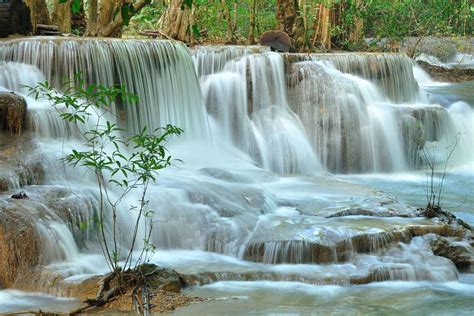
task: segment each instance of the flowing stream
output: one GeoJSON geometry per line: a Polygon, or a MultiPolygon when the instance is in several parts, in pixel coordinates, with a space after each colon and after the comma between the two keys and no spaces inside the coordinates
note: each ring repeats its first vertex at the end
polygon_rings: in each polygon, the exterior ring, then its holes
{"type": "MultiPolygon", "coordinates": [[[[460,274],[451,261],[434,255],[422,236],[405,237],[410,226],[433,227],[436,221],[409,215],[425,204],[425,167],[420,154],[421,147],[431,150],[440,165],[446,160],[446,148],[460,138],[449,164],[445,185],[444,202],[447,209],[474,225],[474,114],[471,83],[449,85],[434,82],[406,56],[395,54],[369,54],[287,55],[275,53],[261,47],[198,47],[190,50],[180,43],[164,41],[33,38],[0,42],[0,90],[14,91],[27,99],[29,125],[34,143],[27,157],[47,171],[41,182],[25,186],[15,174],[9,174],[10,192],[0,197],[0,203],[8,204],[8,196],[22,189],[43,207],[31,219],[41,239],[41,262],[45,271],[60,273],[69,283],[107,272],[93,225],[85,227],[80,224],[98,215],[98,191],[93,176],[78,168],[64,167],[57,161],[74,148],[81,148],[82,143],[74,126],[65,124],[46,101],[32,99],[24,88],[46,80],[59,90],[61,81],[80,72],[85,81],[104,85],[121,84],[139,97],[139,105],[116,103],[113,108],[118,122],[130,132],[140,131],[145,126],[156,128],[171,123],[183,128],[184,135],[168,144],[171,154],[182,161],[163,171],[149,193],[150,203],[156,210],[152,242],[158,247],[151,262],[194,276],[195,286],[186,290],[188,294],[215,297],[216,301],[188,307],[176,313],[220,314],[225,313],[303,314],[312,312],[363,313],[468,314],[473,309],[474,279],[471,273],[460,274]],[[355,210],[365,210],[352,216],[340,216],[355,210]]],[[[68,296],[59,289],[45,288],[50,294],[30,294],[9,290],[0,291],[0,312],[37,309],[61,311],[76,306],[78,301],[47,295],[68,296]]],[[[137,216],[128,209],[139,198],[132,194],[120,205],[118,220],[120,226],[119,243],[124,250],[131,244],[132,224],[137,216]]]]}

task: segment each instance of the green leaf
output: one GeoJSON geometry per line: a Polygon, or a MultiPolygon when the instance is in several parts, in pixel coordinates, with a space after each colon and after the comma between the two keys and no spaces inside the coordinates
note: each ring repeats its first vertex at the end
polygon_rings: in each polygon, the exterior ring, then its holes
{"type": "Polygon", "coordinates": [[[128,26],[130,19],[130,6],[127,2],[127,4],[122,5],[121,10],[121,14],[123,21],[124,25],[127,26],[128,26]]]}
{"type": "Polygon", "coordinates": [[[183,0],[181,8],[183,11],[185,8],[186,5],[190,10],[192,8],[193,0],[183,0]]]}
{"type": "Polygon", "coordinates": [[[81,1],[79,0],[73,0],[71,8],[73,13],[79,13],[81,9],[81,1]]]}
{"type": "Polygon", "coordinates": [[[192,25],[192,29],[191,27],[193,33],[196,38],[199,38],[200,37],[200,33],[199,29],[197,25],[192,25]]]}

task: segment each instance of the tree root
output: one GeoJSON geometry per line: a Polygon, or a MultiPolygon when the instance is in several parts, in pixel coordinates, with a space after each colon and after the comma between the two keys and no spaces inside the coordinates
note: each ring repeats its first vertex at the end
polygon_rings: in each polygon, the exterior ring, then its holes
{"type": "Polygon", "coordinates": [[[83,302],[86,304],[71,312],[70,315],[76,315],[84,312],[88,312],[101,307],[112,301],[118,297],[126,293],[133,288],[132,295],[133,304],[135,308],[135,310],[146,315],[150,313],[150,307],[148,303],[150,295],[146,283],[146,275],[139,269],[123,271],[116,271],[105,276],[101,281],[97,296],[93,299],[88,299],[83,302]],[[138,294],[141,290],[141,300],[138,294]]]}

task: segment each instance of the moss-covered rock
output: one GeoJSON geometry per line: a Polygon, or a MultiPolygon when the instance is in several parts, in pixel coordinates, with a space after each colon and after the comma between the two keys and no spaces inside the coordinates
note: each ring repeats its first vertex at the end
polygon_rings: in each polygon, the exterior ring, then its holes
{"type": "Polygon", "coordinates": [[[10,131],[11,134],[20,134],[25,128],[26,122],[27,104],[24,98],[20,96],[13,93],[7,92],[0,92],[0,131],[10,131]]]}

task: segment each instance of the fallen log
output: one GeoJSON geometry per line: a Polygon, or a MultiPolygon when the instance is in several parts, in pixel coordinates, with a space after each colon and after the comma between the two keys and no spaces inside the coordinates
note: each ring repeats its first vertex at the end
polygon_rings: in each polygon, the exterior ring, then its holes
{"type": "Polygon", "coordinates": [[[55,32],[59,31],[59,30],[58,26],[54,25],[38,24],[37,25],[37,30],[42,30],[53,31],[57,31],[55,32]]]}

